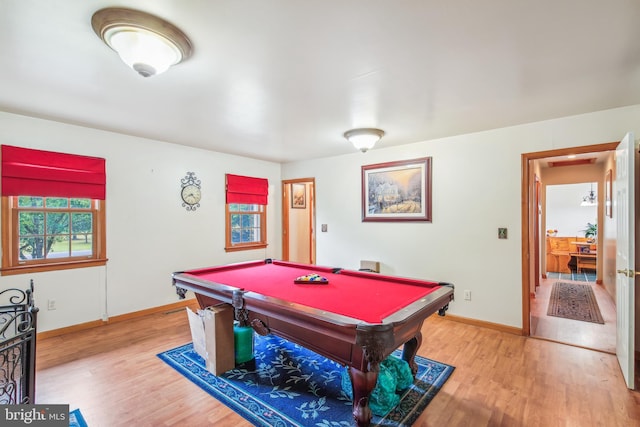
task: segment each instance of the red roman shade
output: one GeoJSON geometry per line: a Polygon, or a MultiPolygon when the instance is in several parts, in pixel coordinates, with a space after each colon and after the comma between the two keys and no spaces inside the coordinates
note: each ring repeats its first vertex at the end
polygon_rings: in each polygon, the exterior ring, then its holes
{"type": "Polygon", "coordinates": [[[2,183],[1,188],[2,196],[21,196],[66,197],[99,199],[104,201],[106,184],[105,159],[25,148],[6,145],[2,145],[1,150],[2,183]]]}
{"type": "Polygon", "coordinates": [[[268,187],[268,180],[266,179],[226,174],[226,203],[254,204],[267,205],[268,187]]]}

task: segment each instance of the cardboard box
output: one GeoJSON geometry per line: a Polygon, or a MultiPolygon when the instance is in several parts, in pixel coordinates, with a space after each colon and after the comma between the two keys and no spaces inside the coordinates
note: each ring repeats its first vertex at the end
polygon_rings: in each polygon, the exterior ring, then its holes
{"type": "Polygon", "coordinates": [[[206,369],[215,375],[221,374],[235,367],[234,339],[233,320],[233,309],[230,305],[225,304],[216,306],[209,307],[196,313],[187,307],[186,309],[188,314],[194,349],[205,361],[206,369]]]}

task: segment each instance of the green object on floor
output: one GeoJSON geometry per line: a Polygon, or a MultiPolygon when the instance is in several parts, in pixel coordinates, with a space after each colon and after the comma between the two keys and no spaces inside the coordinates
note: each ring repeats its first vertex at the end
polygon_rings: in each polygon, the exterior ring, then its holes
{"type": "Polygon", "coordinates": [[[236,365],[250,361],[254,356],[254,344],[253,346],[254,331],[251,326],[240,326],[236,323],[234,326],[234,341],[235,359],[236,365]]]}
{"type": "MultiPolygon", "coordinates": [[[[390,356],[380,363],[378,377],[376,385],[370,396],[369,403],[370,408],[373,414],[380,416],[384,416],[393,408],[397,405],[400,399],[398,393],[408,388],[412,384],[414,379],[410,368],[407,362],[394,356],[390,356]]],[[[345,368],[342,373],[342,377],[341,381],[342,389],[351,399],[353,399],[351,383],[348,372],[345,368]]]]}

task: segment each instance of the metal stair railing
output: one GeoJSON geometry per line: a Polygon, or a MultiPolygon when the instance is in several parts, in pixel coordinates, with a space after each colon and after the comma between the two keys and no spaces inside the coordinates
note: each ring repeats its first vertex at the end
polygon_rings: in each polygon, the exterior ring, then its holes
{"type": "Polygon", "coordinates": [[[33,280],[30,280],[30,289],[24,290],[11,288],[0,291],[0,404],[35,404],[35,383],[36,329],[38,308],[34,306],[33,294],[34,290],[33,280]]]}

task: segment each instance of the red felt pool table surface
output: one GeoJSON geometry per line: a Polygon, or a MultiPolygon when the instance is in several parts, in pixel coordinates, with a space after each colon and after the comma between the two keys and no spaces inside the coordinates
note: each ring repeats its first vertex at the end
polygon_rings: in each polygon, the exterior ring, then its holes
{"type": "Polygon", "coordinates": [[[384,319],[424,297],[439,288],[439,283],[346,270],[335,273],[333,268],[276,261],[267,264],[262,260],[258,261],[187,271],[183,274],[192,275],[202,280],[240,288],[267,296],[360,320],[369,323],[383,323],[384,319]],[[297,284],[293,281],[300,276],[315,273],[328,279],[328,284],[297,284]]]}

